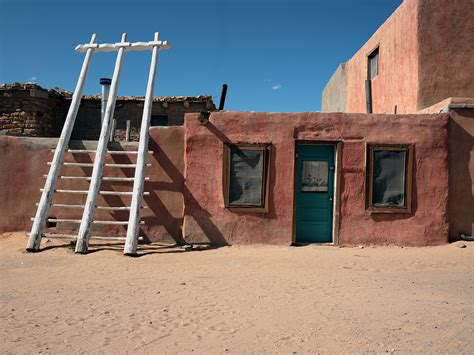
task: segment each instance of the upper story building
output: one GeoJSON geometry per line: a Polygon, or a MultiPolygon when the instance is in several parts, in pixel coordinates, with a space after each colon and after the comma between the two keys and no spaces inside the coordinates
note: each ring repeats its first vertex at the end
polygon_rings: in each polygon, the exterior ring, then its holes
{"type": "Polygon", "coordinates": [[[377,30],[352,58],[339,66],[327,84],[322,95],[322,112],[370,112],[367,107],[368,100],[373,113],[415,113],[450,97],[469,98],[474,97],[474,20],[474,0],[405,0],[396,10],[377,30]],[[371,90],[366,87],[370,84],[371,90]]]}

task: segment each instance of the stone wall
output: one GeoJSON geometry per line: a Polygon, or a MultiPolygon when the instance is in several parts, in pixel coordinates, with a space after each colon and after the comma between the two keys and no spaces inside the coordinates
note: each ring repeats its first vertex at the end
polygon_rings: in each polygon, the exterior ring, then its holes
{"type": "MultiPolygon", "coordinates": [[[[152,108],[152,116],[159,116],[166,117],[165,124],[161,121],[162,125],[173,126],[183,125],[185,113],[207,111],[215,109],[210,96],[199,96],[197,97],[155,97],[152,108]]],[[[116,127],[114,137],[115,141],[125,141],[127,120],[130,120],[131,130],[130,141],[138,141],[144,104],[144,97],[119,97],[116,105],[114,117],[116,121],[116,127]]],[[[101,125],[100,121],[101,111],[101,100],[99,96],[87,96],[83,98],[72,135],[72,139],[79,140],[97,140],[100,134],[101,125]]]]}
{"type": "MultiPolygon", "coordinates": [[[[21,84],[14,83],[12,84],[0,84],[0,133],[11,135],[38,137],[59,137],[73,94],[64,91],[48,90],[32,83],[21,84]]],[[[183,125],[185,113],[216,110],[211,96],[174,96],[170,97],[154,97],[151,115],[159,118],[156,123],[152,118],[153,125],[178,126],[183,125]]],[[[114,135],[114,141],[125,141],[127,121],[130,121],[131,128],[130,141],[138,141],[144,103],[144,97],[136,96],[125,96],[117,98],[114,118],[116,122],[116,129],[114,135]]],[[[98,140],[101,128],[101,96],[86,96],[82,98],[71,139],[76,140],[98,140]]]]}
{"type": "Polygon", "coordinates": [[[62,96],[59,92],[52,90],[46,90],[35,84],[30,83],[24,84],[15,83],[13,84],[0,84],[0,132],[6,133],[12,135],[16,135],[36,137],[59,137],[67,110],[67,104],[62,96]]]}

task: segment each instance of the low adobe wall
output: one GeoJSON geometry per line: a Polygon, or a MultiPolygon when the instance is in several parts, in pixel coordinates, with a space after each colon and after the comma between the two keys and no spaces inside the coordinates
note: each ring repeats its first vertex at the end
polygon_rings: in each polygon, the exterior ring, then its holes
{"type": "Polygon", "coordinates": [[[460,239],[461,234],[469,235],[473,235],[474,231],[474,109],[455,109],[450,111],[449,154],[449,174],[450,178],[449,191],[449,211],[450,233],[450,240],[454,241],[460,239]]]}
{"type": "MultiPolygon", "coordinates": [[[[184,163],[183,159],[184,131],[183,127],[152,127],[150,131],[150,141],[149,148],[154,152],[146,160],[153,165],[145,171],[150,178],[145,184],[145,190],[151,194],[143,199],[148,208],[142,210],[141,215],[146,224],[141,227],[140,234],[151,241],[162,241],[183,243],[182,236],[183,206],[183,179],[184,163]]],[[[52,160],[51,148],[56,147],[57,139],[0,136],[0,153],[2,157],[0,164],[0,184],[5,187],[0,190],[0,232],[13,231],[29,231],[32,223],[29,219],[36,214],[36,206],[41,194],[39,190],[44,186],[43,174],[48,174],[47,162],[52,160]]],[[[130,197],[126,196],[98,196],[98,206],[130,206],[130,197]]],[[[50,216],[72,219],[81,219],[83,210],[71,209],[59,209],[51,208],[50,216]]],[[[128,212],[118,211],[98,211],[95,215],[96,219],[107,220],[128,220],[128,212]]],[[[125,236],[125,226],[103,226],[94,230],[97,235],[114,236],[125,236]]],[[[73,204],[84,204],[85,195],[55,194],[54,201],[58,203],[73,204]]],[[[59,180],[57,188],[81,190],[88,190],[88,182],[59,180]]],[[[109,182],[102,182],[103,190],[130,191],[132,184],[128,182],[109,182]]],[[[62,167],[62,175],[90,176],[92,168],[62,167]]],[[[116,155],[107,157],[107,162],[122,163],[130,163],[135,161],[136,155],[116,155]]],[[[92,155],[76,154],[66,154],[65,161],[76,162],[92,162],[92,155]]],[[[106,176],[126,176],[133,177],[133,169],[118,169],[106,168],[106,176]]],[[[72,141],[70,145],[75,148],[95,149],[95,142],[79,141],[72,141]]],[[[137,143],[113,143],[113,149],[122,150],[137,150],[137,143]]],[[[54,232],[74,233],[78,230],[78,225],[59,225],[54,232]]]]}
{"type": "Polygon", "coordinates": [[[185,196],[184,235],[188,242],[210,242],[214,244],[240,244],[261,243],[290,245],[293,239],[294,173],[295,140],[342,141],[342,154],[340,196],[339,244],[346,245],[388,244],[417,246],[442,244],[448,241],[447,205],[448,189],[448,115],[379,115],[328,113],[266,113],[220,112],[211,114],[209,124],[200,125],[199,114],[187,114],[185,120],[185,196]],[[390,143],[414,143],[414,168],[412,214],[368,214],[365,210],[365,147],[367,142],[390,143]],[[224,207],[222,172],[224,142],[244,142],[271,143],[269,213],[252,213],[232,212],[224,207]]]}

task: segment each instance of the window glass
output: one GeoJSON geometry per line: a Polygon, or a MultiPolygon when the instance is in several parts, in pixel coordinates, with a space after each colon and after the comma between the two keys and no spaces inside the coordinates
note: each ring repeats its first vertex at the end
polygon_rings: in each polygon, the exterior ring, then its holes
{"type": "Polygon", "coordinates": [[[372,204],[375,206],[405,206],[405,167],[406,151],[402,150],[398,151],[394,150],[374,150],[373,185],[372,204]]]}
{"type": "Polygon", "coordinates": [[[303,161],[302,168],[301,191],[308,192],[328,192],[328,161],[303,161]]]}
{"type": "Polygon", "coordinates": [[[264,150],[242,150],[236,147],[232,147],[230,157],[230,170],[229,193],[229,205],[238,205],[261,206],[262,204],[263,174],[264,158],[264,150]]]}

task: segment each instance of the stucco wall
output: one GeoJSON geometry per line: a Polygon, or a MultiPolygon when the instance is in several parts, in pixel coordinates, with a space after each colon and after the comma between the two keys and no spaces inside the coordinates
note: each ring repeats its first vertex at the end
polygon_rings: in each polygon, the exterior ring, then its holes
{"type": "Polygon", "coordinates": [[[338,67],[325,87],[322,94],[322,103],[321,112],[346,112],[346,64],[342,62],[338,67]]]}
{"type": "Polygon", "coordinates": [[[474,109],[457,109],[451,111],[449,142],[449,174],[450,178],[449,187],[449,206],[450,240],[459,240],[461,234],[469,235],[473,235],[474,231],[474,109]]]}
{"type": "MultiPolygon", "coordinates": [[[[150,130],[151,139],[149,147],[153,152],[147,159],[153,165],[145,171],[150,180],[145,182],[145,191],[149,191],[150,195],[144,197],[144,204],[149,207],[142,210],[141,215],[146,224],[141,227],[140,234],[152,241],[171,241],[182,242],[183,194],[182,195],[184,163],[183,159],[184,139],[184,127],[155,127],[150,130]]],[[[0,232],[29,230],[32,223],[29,219],[37,213],[35,203],[39,201],[40,191],[44,184],[43,174],[47,174],[48,170],[47,162],[52,158],[51,148],[56,145],[57,139],[37,138],[28,138],[0,136],[0,151],[2,158],[0,162],[0,184],[6,188],[0,189],[0,232]]],[[[98,206],[129,206],[131,197],[126,196],[98,196],[98,206]]],[[[125,236],[125,226],[101,226],[93,228],[94,234],[108,236],[125,236]]],[[[82,219],[82,210],[52,208],[49,215],[59,218],[82,219]]],[[[95,218],[99,220],[128,220],[128,211],[97,211],[95,218]]],[[[85,195],[55,194],[53,201],[57,203],[74,204],[84,204],[85,195]]],[[[70,181],[60,180],[56,188],[62,189],[88,190],[88,181],[70,181]]],[[[102,190],[131,191],[132,182],[102,182],[102,190]]],[[[62,167],[62,175],[90,176],[92,168],[62,167]]],[[[133,177],[133,169],[104,168],[106,176],[126,176],[133,177]]],[[[92,162],[92,155],[76,154],[77,155],[66,154],[66,162],[92,162]]],[[[128,156],[115,155],[107,157],[107,162],[124,163],[134,162],[136,158],[133,154],[128,156]]],[[[52,232],[74,233],[78,229],[77,225],[59,224],[52,232]]],[[[94,149],[96,142],[76,141],[70,143],[73,148],[94,149]]],[[[136,143],[114,143],[111,148],[121,150],[137,150],[136,143]]]]}
{"type": "Polygon", "coordinates": [[[294,170],[295,139],[342,141],[341,199],[339,243],[344,245],[371,244],[430,245],[445,243],[448,239],[447,207],[448,187],[448,165],[447,161],[448,115],[382,115],[303,113],[265,113],[217,112],[211,114],[210,121],[207,125],[200,125],[197,114],[187,114],[185,120],[185,183],[184,194],[185,202],[184,235],[189,242],[209,242],[217,244],[243,244],[252,243],[291,244],[293,236],[294,170]],[[413,212],[409,214],[366,214],[364,203],[365,189],[365,142],[414,143],[414,175],[413,212]],[[236,213],[224,208],[222,174],[223,142],[248,142],[271,143],[269,213],[236,213]]]}
{"type": "Polygon", "coordinates": [[[365,80],[367,79],[367,56],[379,45],[379,73],[372,81],[372,104],[374,113],[394,113],[395,104],[397,108],[397,113],[413,113],[417,111],[418,82],[418,51],[417,28],[418,24],[417,11],[418,0],[405,0],[398,8],[346,64],[346,92],[347,102],[345,112],[366,112],[365,80]]]}
{"type": "Polygon", "coordinates": [[[448,97],[474,97],[474,1],[470,0],[418,0],[418,30],[419,52],[419,91],[417,108],[422,109],[434,104],[448,97]]]}

